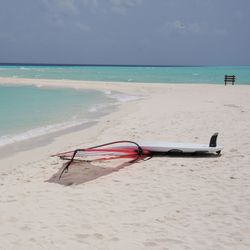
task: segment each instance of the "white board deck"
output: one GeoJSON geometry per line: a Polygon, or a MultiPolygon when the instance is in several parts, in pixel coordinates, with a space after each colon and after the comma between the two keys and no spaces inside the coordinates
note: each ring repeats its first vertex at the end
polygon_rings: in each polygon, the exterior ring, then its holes
{"type": "Polygon", "coordinates": [[[146,149],[150,151],[159,152],[175,152],[192,153],[196,152],[213,153],[218,152],[222,150],[222,146],[210,147],[209,145],[205,144],[182,143],[167,142],[161,141],[160,141],[139,141],[138,144],[144,149],[146,149]]]}

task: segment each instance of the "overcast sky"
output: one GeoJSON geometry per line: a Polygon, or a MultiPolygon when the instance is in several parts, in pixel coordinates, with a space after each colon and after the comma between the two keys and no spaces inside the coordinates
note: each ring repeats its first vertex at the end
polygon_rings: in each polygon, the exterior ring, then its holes
{"type": "Polygon", "coordinates": [[[129,64],[172,65],[250,65],[250,0],[0,0],[0,62],[16,63],[57,63],[80,64],[129,64]]]}

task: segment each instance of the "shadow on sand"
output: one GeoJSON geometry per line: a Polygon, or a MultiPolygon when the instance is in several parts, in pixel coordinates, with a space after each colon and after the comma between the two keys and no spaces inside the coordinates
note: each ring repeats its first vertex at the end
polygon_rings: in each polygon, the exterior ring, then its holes
{"type": "Polygon", "coordinates": [[[119,166],[113,167],[108,167],[98,166],[93,164],[89,162],[81,161],[76,161],[78,162],[73,162],[67,172],[64,172],[64,173],[59,180],[59,177],[62,171],[67,163],[64,163],[60,169],[49,179],[48,178],[47,182],[60,184],[66,186],[72,185],[76,185],[91,181],[98,178],[112,173],[120,170],[121,169],[133,164],[128,162],[117,165],[119,166]]]}
{"type": "MultiPolygon", "coordinates": [[[[111,165],[106,162],[101,165],[105,166],[100,166],[94,164],[86,161],[73,161],[68,170],[68,171],[63,174],[59,180],[60,175],[65,166],[66,166],[67,162],[63,164],[61,168],[49,179],[45,182],[55,183],[66,186],[82,184],[96,179],[103,176],[108,175],[112,173],[120,170],[135,163],[141,161],[124,162],[119,164],[114,167],[113,168],[114,164],[111,165]]],[[[206,154],[192,153],[188,154],[178,153],[168,153],[166,154],[159,154],[152,156],[153,158],[170,157],[182,158],[186,157],[191,158],[209,158],[220,157],[220,154],[206,154]]],[[[152,158],[147,158],[146,161],[152,158]]]]}

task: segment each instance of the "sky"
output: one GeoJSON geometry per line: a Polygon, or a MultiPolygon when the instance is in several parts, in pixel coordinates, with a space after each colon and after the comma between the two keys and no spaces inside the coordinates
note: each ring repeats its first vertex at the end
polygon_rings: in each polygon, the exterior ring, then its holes
{"type": "Polygon", "coordinates": [[[105,0],[0,0],[0,63],[33,63],[78,64],[157,65],[250,65],[250,0],[105,0]]]}

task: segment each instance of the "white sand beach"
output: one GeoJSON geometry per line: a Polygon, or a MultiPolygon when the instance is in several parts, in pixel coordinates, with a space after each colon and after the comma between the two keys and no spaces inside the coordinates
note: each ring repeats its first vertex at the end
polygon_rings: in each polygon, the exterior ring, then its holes
{"type": "MultiPolygon", "coordinates": [[[[113,90],[145,97],[144,98],[121,104],[118,110],[100,118],[98,123],[88,128],[59,136],[50,143],[33,149],[16,153],[0,160],[0,249],[6,250],[15,249],[109,249],[182,249],[199,250],[230,249],[245,250],[250,249],[250,116],[250,85],[232,86],[197,84],[136,84],[50,80],[38,80],[34,83],[38,86],[51,86],[106,90],[113,90]],[[67,186],[47,182],[62,166],[63,162],[49,156],[57,152],[95,145],[116,140],[134,140],[149,139],[182,142],[207,143],[214,132],[219,132],[218,143],[224,147],[220,157],[160,157],[133,164],[122,169],[83,183],[67,186]]],[[[33,84],[35,79],[0,78],[0,84],[33,84]]]]}

